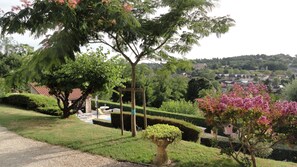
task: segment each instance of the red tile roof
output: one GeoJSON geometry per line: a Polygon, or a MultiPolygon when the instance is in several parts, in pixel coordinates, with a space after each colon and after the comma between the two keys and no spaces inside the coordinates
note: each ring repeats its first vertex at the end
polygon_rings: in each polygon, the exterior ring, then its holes
{"type": "MultiPolygon", "coordinates": [[[[30,86],[39,94],[47,96],[52,96],[49,93],[49,88],[45,86],[38,86],[35,84],[32,83],[28,85],[30,86]]],[[[75,100],[79,98],[81,96],[82,96],[81,90],[77,88],[78,89],[73,89],[71,94],[69,96],[69,100],[75,100]]]]}

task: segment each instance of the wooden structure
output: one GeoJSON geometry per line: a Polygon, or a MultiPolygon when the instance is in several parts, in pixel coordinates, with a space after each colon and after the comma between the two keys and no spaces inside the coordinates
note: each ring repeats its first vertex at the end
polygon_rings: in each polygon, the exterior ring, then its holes
{"type": "MultiPolygon", "coordinates": [[[[120,93],[120,111],[121,127],[121,133],[123,136],[124,126],[123,109],[123,105],[122,94],[124,92],[131,92],[132,90],[132,88],[128,88],[124,89],[118,89],[118,90],[120,93]]],[[[140,88],[135,88],[135,90],[133,90],[137,93],[138,92],[142,93],[143,102],[143,106],[144,122],[144,127],[146,130],[147,126],[147,122],[146,105],[145,93],[144,89],[140,88]]]]}

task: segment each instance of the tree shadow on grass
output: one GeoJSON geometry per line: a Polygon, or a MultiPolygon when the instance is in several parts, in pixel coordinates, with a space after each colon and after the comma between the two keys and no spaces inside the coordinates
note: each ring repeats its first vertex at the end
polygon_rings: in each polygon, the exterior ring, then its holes
{"type": "Polygon", "coordinates": [[[142,139],[138,138],[137,138],[130,136],[123,136],[110,138],[108,135],[107,137],[99,138],[97,141],[96,139],[92,140],[87,143],[80,145],[79,148],[83,149],[85,151],[89,152],[93,152],[95,150],[104,148],[108,147],[112,147],[121,144],[121,145],[129,143],[134,143],[142,139]]]}
{"type": "Polygon", "coordinates": [[[0,118],[0,125],[4,126],[8,129],[16,132],[20,132],[24,130],[31,129],[39,128],[44,127],[51,127],[55,125],[60,118],[55,116],[40,115],[36,115],[10,114],[5,114],[4,116],[0,116],[3,118],[0,118]]]}
{"type": "Polygon", "coordinates": [[[189,161],[179,162],[175,161],[176,164],[180,167],[207,167],[205,166],[210,167],[240,167],[240,165],[239,165],[233,161],[231,160],[233,159],[223,158],[219,158],[221,159],[211,160],[211,161],[202,163],[198,161],[193,160],[189,161]]]}

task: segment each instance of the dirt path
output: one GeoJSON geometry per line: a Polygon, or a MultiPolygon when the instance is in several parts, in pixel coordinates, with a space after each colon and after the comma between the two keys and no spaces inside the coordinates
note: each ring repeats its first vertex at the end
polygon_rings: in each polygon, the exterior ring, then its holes
{"type": "Polygon", "coordinates": [[[55,146],[25,138],[22,137],[14,133],[9,131],[5,128],[0,126],[0,166],[7,167],[83,167],[145,167],[139,164],[135,164],[124,162],[119,162],[112,159],[86,153],[58,146],[55,146]]]}

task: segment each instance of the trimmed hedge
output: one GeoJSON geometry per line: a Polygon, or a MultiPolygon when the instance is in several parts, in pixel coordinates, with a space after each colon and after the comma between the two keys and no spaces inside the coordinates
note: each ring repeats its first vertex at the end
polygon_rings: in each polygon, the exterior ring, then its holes
{"type": "MultiPolygon", "coordinates": [[[[157,116],[163,117],[172,118],[185,121],[193,124],[197,126],[205,127],[206,128],[205,132],[210,132],[212,128],[212,127],[206,124],[205,118],[200,117],[192,115],[183,114],[157,110],[158,109],[146,108],[147,113],[148,115],[157,116]]],[[[99,100],[98,104],[98,108],[100,106],[106,105],[110,107],[111,108],[120,108],[120,107],[119,103],[112,102],[99,100]]],[[[131,111],[131,106],[127,104],[123,104],[123,110],[126,111],[131,111]]],[[[139,113],[143,114],[143,108],[138,106],[135,108],[137,109],[137,113],[139,113]]],[[[95,101],[92,101],[92,108],[95,109],[95,101]]]]}
{"type": "MultiPolygon", "coordinates": [[[[188,141],[200,142],[200,139],[203,132],[202,129],[201,129],[194,125],[190,123],[180,120],[169,118],[160,117],[156,116],[152,116],[148,115],[147,118],[147,125],[163,124],[167,124],[172,125],[177,127],[183,132],[182,135],[182,139],[188,141]]],[[[119,128],[121,127],[120,114],[121,113],[111,113],[111,122],[114,128],[119,128]]],[[[131,114],[127,112],[124,112],[124,129],[128,131],[131,130],[131,114]]],[[[144,129],[144,118],[142,114],[137,114],[136,116],[136,120],[138,128],[140,128],[144,129]]]]}
{"type": "Polygon", "coordinates": [[[22,93],[20,94],[9,94],[5,97],[2,98],[2,103],[18,107],[25,109],[32,110],[42,113],[50,115],[54,115],[56,116],[61,115],[61,111],[58,106],[55,98],[41,95],[36,94],[22,93]]]}
{"type": "Polygon", "coordinates": [[[94,124],[106,127],[113,127],[112,123],[110,121],[99,119],[93,119],[93,124],[94,124]]]}
{"type": "Polygon", "coordinates": [[[61,116],[62,112],[59,107],[55,106],[51,107],[39,107],[35,110],[33,110],[44,114],[56,116],[61,116]]]}

